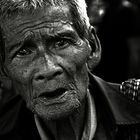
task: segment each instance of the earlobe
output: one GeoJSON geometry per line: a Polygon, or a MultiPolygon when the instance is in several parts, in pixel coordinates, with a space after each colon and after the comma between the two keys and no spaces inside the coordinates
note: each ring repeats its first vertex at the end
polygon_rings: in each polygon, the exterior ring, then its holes
{"type": "Polygon", "coordinates": [[[88,68],[92,71],[98,64],[100,62],[101,56],[101,47],[100,42],[98,38],[94,28],[91,26],[90,29],[90,33],[91,35],[90,36],[89,43],[91,47],[91,51],[87,64],[88,64],[88,68]]]}
{"type": "Polygon", "coordinates": [[[0,75],[0,81],[3,85],[4,88],[8,90],[10,90],[12,87],[12,82],[9,78],[5,77],[1,77],[0,75]]]}
{"type": "Polygon", "coordinates": [[[4,68],[0,68],[0,81],[3,85],[3,87],[10,90],[12,87],[12,83],[10,79],[7,75],[6,70],[4,68]]]}

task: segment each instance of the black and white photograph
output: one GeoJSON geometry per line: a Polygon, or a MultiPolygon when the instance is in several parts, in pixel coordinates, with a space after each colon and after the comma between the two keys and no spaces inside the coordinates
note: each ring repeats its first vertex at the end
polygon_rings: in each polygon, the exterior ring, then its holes
{"type": "Polygon", "coordinates": [[[0,0],[0,140],[140,140],[140,0],[0,0]]]}

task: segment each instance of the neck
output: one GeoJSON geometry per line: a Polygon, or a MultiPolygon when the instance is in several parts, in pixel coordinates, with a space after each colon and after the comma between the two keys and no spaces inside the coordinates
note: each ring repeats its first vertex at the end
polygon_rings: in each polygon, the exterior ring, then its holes
{"type": "Polygon", "coordinates": [[[85,107],[86,101],[83,101],[81,105],[73,114],[68,117],[60,119],[61,120],[56,120],[52,121],[54,120],[48,121],[44,120],[46,126],[49,131],[49,133],[51,133],[54,138],[55,139],[59,139],[64,140],[62,139],[66,140],[64,139],[70,140],[68,139],[72,140],[76,139],[75,140],[81,139],[81,135],[83,131],[84,126],[85,114],[85,107]]]}

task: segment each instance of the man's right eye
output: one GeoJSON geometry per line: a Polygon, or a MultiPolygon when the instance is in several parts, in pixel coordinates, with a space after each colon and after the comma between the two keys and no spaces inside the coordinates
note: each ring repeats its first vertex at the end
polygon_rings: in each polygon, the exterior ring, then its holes
{"type": "Polygon", "coordinates": [[[33,42],[29,41],[28,41],[24,42],[24,43],[18,51],[17,50],[16,56],[19,57],[24,57],[31,54],[35,51],[36,47],[36,46],[33,42]]]}
{"type": "Polygon", "coordinates": [[[32,52],[32,50],[28,48],[22,48],[17,52],[16,56],[19,57],[23,57],[27,55],[30,55],[32,52]]]}

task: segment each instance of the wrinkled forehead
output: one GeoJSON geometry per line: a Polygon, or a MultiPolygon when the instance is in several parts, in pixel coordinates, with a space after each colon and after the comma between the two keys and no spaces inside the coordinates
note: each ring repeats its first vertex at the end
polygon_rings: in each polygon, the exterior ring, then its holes
{"type": "Polygon", "coordinates": [[[68,6],[64,5],[66,6],[47,6],[43,8],[39,8],[33,11],[34,12],[26,11],[23,13],[16,14],[14,17],[14,15],[9,18],[5,19],[2,25],[2,28],[5,34],[6,38],[7,38],[14,35],[17,32],[21,32],[26,31],[26,29],[36,28],[41,28],[43,26],[47,28],[56,28],[61,25],[68,24],[66,23],[72,24],[71,19],[70,11],[68,6]]]}
{"type": "Polygon", "coordinates": [[[15,13],[9,16],[8,18],[4,18],[2,22],[0,23],[3,25],[5,25],[6,22],[6,26],[10,27],[11,24],[17,24],[22,22],[31,21],[39,21],[41,19],[47,20],[48,22],[52,21],[56,20],[55,21],[60,19],[65,20],[71,17],[70,15],[70,11],[68,6],[65,5],[61,6],[54,6],[48,5],[50,6],[41,7],[36,9],[30,10],[24,10],[21,12],[15,13]]]}

